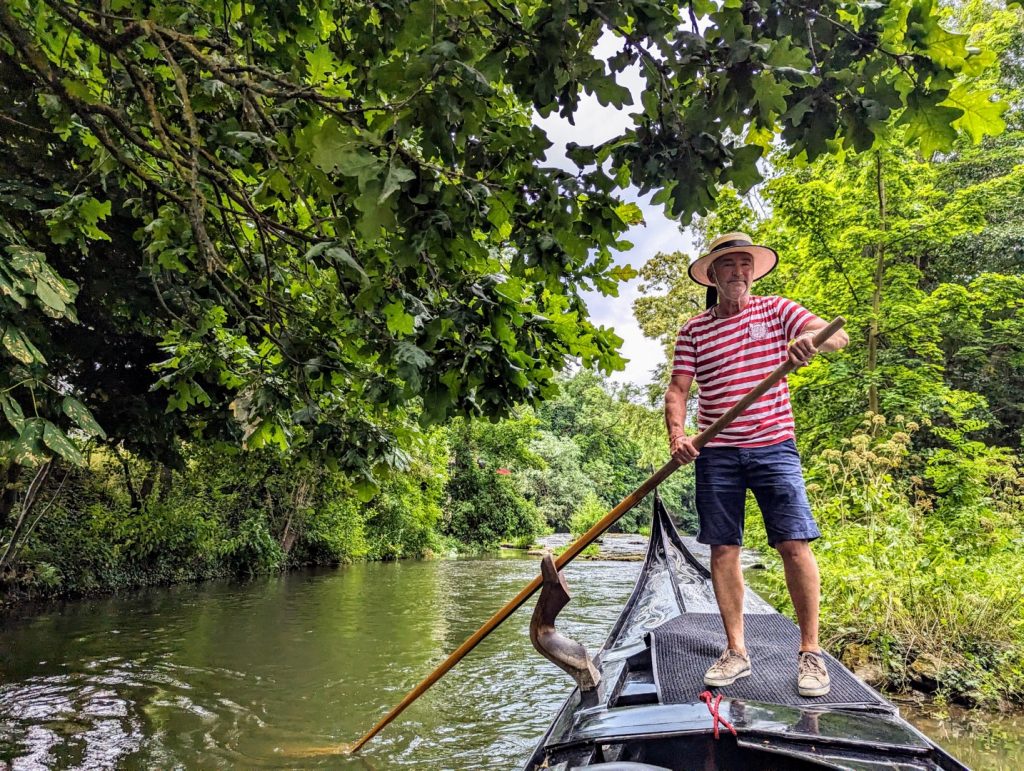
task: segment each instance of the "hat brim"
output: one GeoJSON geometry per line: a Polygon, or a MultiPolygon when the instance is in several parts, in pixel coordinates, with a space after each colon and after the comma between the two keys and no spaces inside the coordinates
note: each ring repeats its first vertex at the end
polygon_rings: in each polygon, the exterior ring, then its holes
{"type": "Polygon", "coordinates": [[[778,254],[771,248],[758,245],[744,245],[715,251],[702,256],[693,262],[688,269],[689,276],[694,282],[707,287],[714,287],[715,283],[708,278],[708,269],[714,261],[729,254],[743,253],[751,255],[754,262],[753,281],[759,280],[771,272],[776,266],[778,262],[778,254]]]}

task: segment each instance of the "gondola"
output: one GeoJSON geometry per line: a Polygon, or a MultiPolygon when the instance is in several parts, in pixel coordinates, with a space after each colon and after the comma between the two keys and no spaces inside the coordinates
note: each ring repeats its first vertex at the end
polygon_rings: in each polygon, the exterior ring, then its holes
{"type": "Polygon", "coordinates": [[[801,698],[795,691],[795,653],[800,639],[797,626],[748,589],[744,607],[747,644],[752,657],[753,675],[721,689],[706,689],[702,674],[726,645],[706,563],[695,543],[681,538],[662,502],[655,496],[650,542],[636,586],[603,646],[593,657],[554,629],[555,616],[569,598],[563,579],[548,557],[543,568],[545,579],[530,628],[537,650],[575,676],[577,684],[525,765],[527,771],[541,769],[564,771],[584,767],[602,771],[664,771],[668,769],[964,769],[968,768],[900,717],[896,707],[859,680],[837,660],[825,654],[833,686],[827,697],[801,698]]]}

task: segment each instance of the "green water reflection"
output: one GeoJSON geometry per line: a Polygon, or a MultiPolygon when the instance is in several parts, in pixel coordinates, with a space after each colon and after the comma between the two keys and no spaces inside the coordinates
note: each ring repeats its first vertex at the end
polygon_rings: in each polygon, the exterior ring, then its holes
{"type": "MultiPolygon", "coordinates": [[[[358,565],[334,571],[296,574],[242,584],[220,583],[147,592],[133,597],[74,603],[7,622],[0,635],[0,758],[17,768],[198,767],[388,767],[474,768],[490,761],[497,768],[514,767],[529,751],[567,691],[567,680],[533,652],[527,636],[528,612],[519,612],[367,747],[359,758],[304,755],[308,748],[326,748],[357,738],[536,573],[534,559],[484,559],[358,565]]],[[[630,590],[639,566],[635,563],[587,563],[567,569],[578,596],[565,613],[567,630],[592,646],[599,645],[630,590]]]]}
{"type": "MultiPolygon", "coordinates": [[[[529,608],[524,608],[354,758],[314,753],[357,738],[536,573],[536,559],[492,559],[372,564],[237,583],[224,582],[151,591],[128,597],[70,603],[6,620],[0,631],[0,762],[15,768],[368,768],[515,768],[524,760],[569,689],[568,679],[532,651],[528,638],[529,608]]],[[[565,631],[593,648],[599,646],[631,589],[640,563],[588,562],[571,565],[565,572],[576,597],[563,614],[565,631]]],[[[1020,767],[1021,745],[978,740],[977,734],[940,735],[948,726],[930,725],[937,737],[980,768],[1020,767]]]]}

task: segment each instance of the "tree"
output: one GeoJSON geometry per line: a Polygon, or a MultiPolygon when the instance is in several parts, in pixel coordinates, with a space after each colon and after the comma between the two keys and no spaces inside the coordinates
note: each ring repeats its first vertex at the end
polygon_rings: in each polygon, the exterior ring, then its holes
{"type": "Polygon", "coordinates": [[[533,503],[524,496],[517,476],[525,470],[543,467],[543,461],[533,452],[532,445],[537,436],[537,419],[530,413],[493,423],[483,420],[457,420],[447,429],[451,471],[447,486],[446,519],[441,530],[463,543],[492,548],[503,542],[529,542],[544,529],[544,522],[533,503]]]}
{"type": "MultiPolygon", "coordinates": [[[[544,487],[558,491],[574,486],[575,500],[562,500],[561,515],[569,517],[589,490],[570,484],[577,473],[581,473],[590,491],[594,492],[608,511],[631,493],[656,469],[667,461],[667,446],[661,409],[644,404],[637,389],[615,385],[594,371],[580,370],[574,374],[560,379],[560,393],[536,410],[538,418],[548,431],[573,443],[577,447],[572,460],[578,459],[578,472],[567,468],[563,479],[544,487]]],[[[692,512],[693,471],[684,469],[674,475],[661,486],[661,494],[674,510],[685,516],[692,512]]],[[[648,522],[649,508],[641,504],[619,521],[618,529],[632,533],[648,522]]],[[[537,452],[553,467],[551,471],[570,465],[563,450],[551,460],[540,444],[537,452]]],[[[550,490],[542,488],[532,493],[539,502],[550,490]]],[[[544,480],[548,474],[546,470],[527,479],[544,480]]],[[[550,523],[557,526],[565,526],[562,519],[550,523]]]]}
{"type": "MultiPolygon", "coordinates": [[[[686,276],[691,257],[685,252],[678,251],[671,253],[658,253],[640,268],[639,273],[642,280],[639,289],[640,296],[634,301],[633,311],[645,336],[661,341],[669,354],[669,361],[677,333],[685,321],[706,308],[706,289],[692,282],[679,280],[686,276]]],[[[698,249],[701,253],[720,234],[733,231],[752,232],[757,228],[758,220],[755,214],[730,185],[719,191],[713,212],[696,220],[692,228],[698,249]]],[[[662,386],[668,385],[668,370],[660,380],[662,386]]]]}
{"type": "MultiPolygon", "coordinates": [[[[1022,147],[1022,135],[1013,132],[992,143],[992,148],[965,148],[937,162],[922,161],[915,151],[894,141],[871,153],[824,158],[808,165],[773,156],[774,177],[762,188],[771,216],[752,221],[755,237],[781,251],[780,267],[756,285],[760,294],[782,294],[800,302],[824,318],[844,315],[854,344],[840,354],[819,359],[790,377],[799,432],[807,448],[826,446],[852,431],[865,411],[940,419],[957,389],[977,392],[985,396],[985,419],[992,422],[985,439],[1016,446],[1022,420],[1017,385],[1021,383],[1018,292],[1020,249],[1007,248],[988,265],[969,246],[1024,231],[1014,203],[1024,191],[1024,165],[1011,163],[1022,147]]],[[[675,297],[690,281],[681,270],[661,298],[675,297]]]]}
{"type": "Polygon", "coordinates": [[[523,470],[518,476],[523,495],[533,503],[547,524],[559,532],[565,531],[576,508],[585,496],[593,494],[595,485],[583,470],[580,447],[572,438],[542,429],[530,448],[543,462],[542,467],[523,470]]]}
{"type": "Polygon", "coordinates": [[[840,143],[863,150],[887,120],[899,117],[927,150],[950,141],[949,122],[974,130],[994,108],[985,93],[958,93],[951,78],[985,58],[965,48],[965,37],[944,31],[931,0],[864,4],[693,3],[685,8],[641,2],[591,3],[404,0],[392,5],[334,0],[307,0],[291,5],[124,0],[108,8],[20,0],[0,5],[0,56],[5,74],[26,87],[7,91],[2,116],[32,130],[7,144],[56,169],[48,209],[26,214],[33,227],[10,226],[18,196],[3,200],[5,357],[33,370],[0,383],[9,405],[6,459],[73,453],[58,439],[74,426],[95,433],[98,427],[76,408],[70,423],[57,419],[67,391],[81,390],[82,371],[52,363],[46,313],[62,314],[69,333],[92,334],[73,318],[74,288],[56,267],[55,251],[75,245],[84,255],[78,284],[93,282],[103,258],[137,267],[139,298],[121,329],[143,328],[136,361],[158,369],[169,406],[190,418],[173,430],[318,455],[364,477],[371,490],[375,465],[400,465],[406,409],[426,423],[455,414],[498,416],[552,394],[554,374],[573,356],[608,371],[620,365],[615,334],[591,324],[579,292],[591,286],[610,295],[627,271],[613,266],[612,251],[639,212],[618,200],[616,190],[631,182],[683,218],[707,211],[722,183],[744,191],[761,179],[756,165],[776,128],[796,153],[813,158],[840,143]],[[547,138],[530,120],[530,108],[572,118],[584,90],[620,108],[632,100],[615,75],[637,64],[647,82],[633,128],[599,147],[571,147],[576,175],[542,165],[547,138]],[[604,30],[617,35],[623,46],[606,67],[591,52],[604,30]],[[117,232],[131,233],[130,256],[100,247],[117,232]],[[31,398],[45,384],[54,397],[45,404],[31,398]],[[153,339],[164,351],[162,362],[151,361],[153,339]]]}

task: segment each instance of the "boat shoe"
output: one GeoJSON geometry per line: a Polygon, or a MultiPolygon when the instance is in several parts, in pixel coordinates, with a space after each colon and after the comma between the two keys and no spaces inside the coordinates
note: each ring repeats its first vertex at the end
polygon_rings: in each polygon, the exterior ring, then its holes
{"type": "Polygon", "coordinates": [[[800,651],[798,661],[798,678],[797,687],[799,695],[805,697],[818,697],[826,695],[830,689],[830,678],[827,671],[824,660],[818,653],[807,651],[800,651]]]}
{"type": "Polygon", "coordinates": [[[732,684],[735,680],[751,675],[751,666],[749,656],[740,653],[732,649],[726,649],[719,658],[706,672],[704,678],[705,685],[712,687],[720,687],[732,684]]]}

